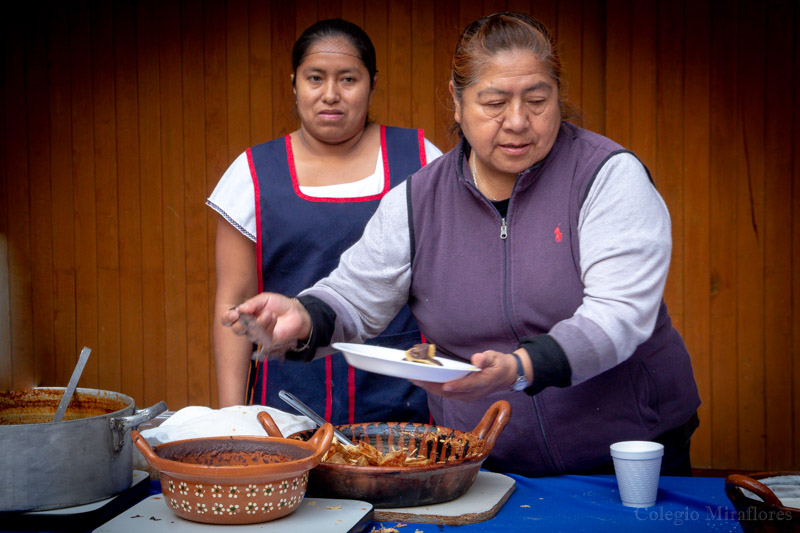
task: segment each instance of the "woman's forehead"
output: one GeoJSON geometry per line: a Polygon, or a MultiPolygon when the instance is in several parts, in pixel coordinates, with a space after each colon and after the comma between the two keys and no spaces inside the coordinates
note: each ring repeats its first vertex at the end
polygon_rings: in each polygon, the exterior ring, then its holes
{"type": "Polygon", "coordinates": [[[317,56],[329,57],[336,56],[347,56],[352,57],[361,62],[361,58],[356,49],[345,37],[329,37],[320,39],[310,46],[302,59],[302,63],[309,59],[313,59],[317,56]]]}
{"type": "Polygon", "coordinates": [[[537,58],[535,54],[529,51],[515,49],[486,56],[479,64],[475,81],[472,85],[480,90],[490,86],[519,82],[534,83],[538,86],[547,85],[557,86],[548,66],[537,58]]]}

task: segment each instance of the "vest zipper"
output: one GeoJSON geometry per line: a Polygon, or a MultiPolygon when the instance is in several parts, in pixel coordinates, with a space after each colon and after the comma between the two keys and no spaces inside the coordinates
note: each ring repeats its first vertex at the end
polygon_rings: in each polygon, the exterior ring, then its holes
{"type": "MultiPolygon", "coordinates": [[[[544,445],[547,457],[553,470],[557,470],[556,463],[549,444],[543,421],[540,404],[537,397],[532,397],[534,409],[544,445]]],[[[507,321],[511,330],[519,342],[519,336],[514,327],[510,315],[509,304],[508,271],[507,242],[503,242],[503,249],[504,277],[504,293],[505,291],[504,304],[505,312],[507,321]]],[[[506,217],[501,216],[500,233],[501,240],[506,241],[508,234],[508,226],[506,217]]],[[[511,191],[513,196],[514,190],[511,191]]]]}

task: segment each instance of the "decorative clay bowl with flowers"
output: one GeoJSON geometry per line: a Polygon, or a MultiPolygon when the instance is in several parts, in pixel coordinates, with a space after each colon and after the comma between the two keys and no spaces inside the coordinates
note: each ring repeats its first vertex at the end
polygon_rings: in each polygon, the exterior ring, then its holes
{"type": "MultiPolygon", "coordinates": [[[[309,470],[317,466],[330,445],[333,437],[333,427],[325,423],[308,442],[271,437],[239,436],[189,439],[171,442],[152,448],[136,430],[131,431],[131,439],[152,468],[159,471],[163,496],[166,504],[177,516],[192,521],[215,524],[249,524],[269,521],[288,515],[298,508],[305,495],[309,470]]],[[[269,434],[275,434],[275,423],[265,411],[257,416],[269,434]]]]}

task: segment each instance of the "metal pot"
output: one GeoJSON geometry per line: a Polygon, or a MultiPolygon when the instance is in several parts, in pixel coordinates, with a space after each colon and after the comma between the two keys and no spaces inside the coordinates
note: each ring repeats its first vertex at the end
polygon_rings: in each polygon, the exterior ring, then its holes
{"type": "Polygon", "coordinates": [[[168,406],[162,401],[147,409],[136,410],[133,399],[120,393],[91,389],[77,389],[62,421],[54,423],[52,419],[66,388],[37,388],[25,391],[0,393],[0,470],[5,480],[0,491],[0,512],[45,510],[76,506],[108,498],[130,487],[132,480],[132,447],[129,436],[131,429],[165,411],[168,406]]]}

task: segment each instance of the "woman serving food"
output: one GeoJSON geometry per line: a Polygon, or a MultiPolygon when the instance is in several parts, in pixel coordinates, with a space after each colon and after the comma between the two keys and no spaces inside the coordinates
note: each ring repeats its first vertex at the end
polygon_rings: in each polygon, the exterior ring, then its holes
{"type": "Polygon", "coordinates": [[[561,66],[548,30],[539,22],[519,13],[500,13],[475,21],[464,30],[455,49],[450,87],[461,142],[452,150],[387,194],[359,241],[344,254],[337,269],[294,299],[265,292],[222,314],[223,323],[254,341],[282,343],[298,340],[302,349],[286,352],[286,358],[308,360],[329,352],[333,341],[360,342],[380,332],[402,306],[408,304],[427,341],[436,345],[437,355],[470,362],[482,371],[442,384],[417,382],[429,392],[428,400],[436,425],[469,431],[492,403],[505,398],[512,404],[512,417],[484,466],[523,475],[610,472],[609,444],[623,440],[657,440],[665,445],[662,474],[691,475],[689,444],[700,402],[687,349],[671,322],[662,298],[671,252],[670,214],[637,156],[610,140],[565,121],[567,106],[562,100],[561,66]],[[238,319],[246,313],[257,318],[248,324],[238,319]]]}

